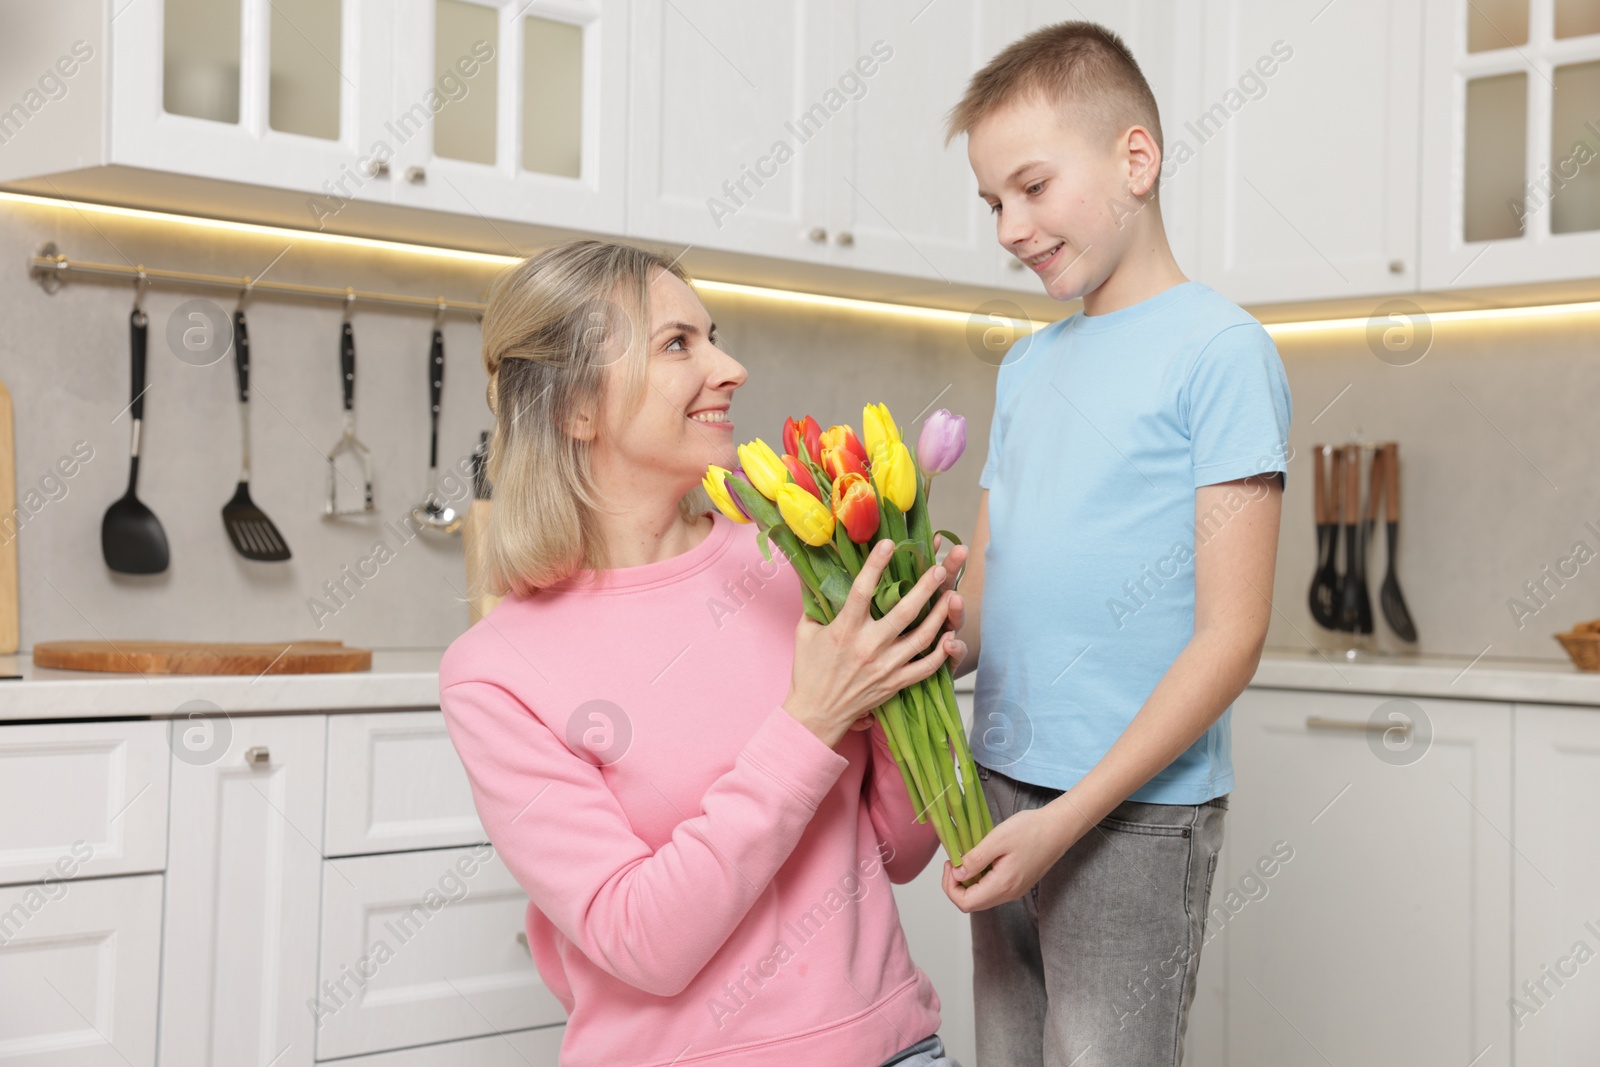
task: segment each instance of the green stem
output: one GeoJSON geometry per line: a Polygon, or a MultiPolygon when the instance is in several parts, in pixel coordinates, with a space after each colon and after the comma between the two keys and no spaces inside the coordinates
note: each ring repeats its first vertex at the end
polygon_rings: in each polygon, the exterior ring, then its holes
{"type": "Polygon", "coordinates": [[[971,825],[967,817],[964,795],[956,775],[949,718],[941,697],[937,695],[937,685],[925,680],[918,683],[929,711],[930,737],[943,781],[942,785],[948,788],[944,800],[956,829],[962,853],[969,851],[975,842],[971,825]]]}
{"type": "Polygon", "coordinates": [[[771,526],[770,538],[778,542],[780,548],[795,568],[803,583],[812,595],[814,602],[823,616],[824,623],[831,622],[834,616],[826,597],[821,591],[820,584],[807,556],[796,535],[786,526],[771,526]]]}
{"type": "Polygon", "coordinates": [[[925,692],[921,682],[906,689],[918,711],[920,729],[917,736],[924,765],[924,774],[931,784],[930,801],[930,816],[939,825],[947,829],[954,849],[947,848],[954,864],[959,865],[966,848],[961,824],[964,820],[956,817],[956,809],[952,801],[959,802],[959,794],[952,798],[951,793],[955,788],[948,762],[948,748],[942,739],[945,731],[936,709],[927,706],[925,692]]]}
{"type": "Polygon", "coordinates": [[[886,731],[897,760],[907,767],[913,783],[911,797],[918,822],[926,822],[926,797],[931,796],[911,739],[912,724],[908,722],[904,704],[899,693],[885,702],[886,716],[886,731]]]}

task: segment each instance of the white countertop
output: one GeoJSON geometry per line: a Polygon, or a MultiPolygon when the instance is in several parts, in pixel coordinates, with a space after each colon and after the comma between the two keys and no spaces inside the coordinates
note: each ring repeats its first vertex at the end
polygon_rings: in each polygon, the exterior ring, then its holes
{"type": "MultiPolygon", "coordinates": [[[[190,713],[189,701],[206,700],[229,714],[348,711],[438,707],[437,671],[443,648],[375,650],[371,671],[326,674],[224,675],[148,675],[57,670],[34,667],[29,655],[0,656],[0,674],[22,674],[22,679],[0,681],[0,721],[125,717],[178,718],[190,713]]],[[[1521,702],[1600,706],[1600,673],[1579,672],[1568,664],[1483,658],[1475,661],[1437,657],[1370,656],[1355,660],[1312,651],[1268,650],[1251,684],[1256,687],[1521,702]]],[[[969,674],[955,681],[956,691],[971,691],[975,676],[969,674]]]]}

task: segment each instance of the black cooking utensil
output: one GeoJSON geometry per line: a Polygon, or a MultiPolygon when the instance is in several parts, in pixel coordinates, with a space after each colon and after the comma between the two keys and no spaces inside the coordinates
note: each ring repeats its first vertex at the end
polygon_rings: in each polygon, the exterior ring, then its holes
{"type": "MultiPolygon", "coordinates": [[[[1383,481],[1382,472],[1383,453],[1381,447],[1374,447],[1367,485],[1365,516],[1361,523],[1359,546],[1360,569],[1362,590],[1358,623],[1358,633],[1371,635],[1374,631],[1373,607],[1368,592],[1368,559],[1377,521],[1377,516],[1383,481]]],[[[1362,452],[1358,446],[1358,462],[1362,452]]]]}
{"type": "Polygon", "coordinates": [[[1360,446],[1352,444],[1344,446],[1343,533],[1345,540],[1346,564],[1342,582],[1338,621],[1339,630],[1353,633],[1370,632],[1371,608],[1365,579],[1363,547],[1360,543],[1360,446]],[[1363,617],[1367,622],[1367,630],[1361,629],[1363,617]]]}
{"type": "Polygon", "coordinates": [[[1337,532],[1337,515],[1330,498],[1327,474],[1327,448],[1317,444],[1312,450],[1314,481],[1314,498],[1313,505],[1317,542],[1317,562],[1309,592],[1309,605],[1313,620],[1323,628],[1334,629],[1336,625],[1334,587],[1337,575],[1334,560],[1337,532]]]}
{"type": "Polygon", "coordinates": [[[233,546],[245,558],[260,561],[282,561],[290,558],[291,553],[279,531],[271,521],[251,500],[249,490],[250,441],[248,396],[249,346],[245,316],[241,307],[233,315],[233,335],[236,373],[242,423],[242,457],[241,474],[234,496],[222,509],[222,519],[233,546]]]}
{"type": "Polygon", "coordinates": [[[132,439],[129,478],[125,494],[109,506],[103,518],[101,534],[102,550],[107,567],[115,571],[131,574],[150,574],[165,571],[169,565],[170,553],[163,527],[153,512],[136,497],[143,404],[145,388],[148,319],[141,307],[136,306],[130,316],[131,388],[132,439]]]}
{"type": "Polygon", "coordinates": [[[1386,484],[1384,498],[1387,540],[1387,557],[1386,574],[1380,592],[1380,603],[1386,621],[1395,634],[1405,641],[1416,642],[1417,632],[1402,595],[1396,572],[1397,545],[1400,511],[1398,443],[1390,443],[1385,446],[1386,452],[1384,466],[1386,484]]]}

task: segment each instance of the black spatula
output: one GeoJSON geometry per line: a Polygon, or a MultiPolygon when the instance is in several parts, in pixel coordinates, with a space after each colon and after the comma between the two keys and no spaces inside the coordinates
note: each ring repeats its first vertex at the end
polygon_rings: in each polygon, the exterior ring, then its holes
{"type": "Polygon", "coordinates": [[[1313,506],[1318,548],[1317,564],[1309,592],[1309,608],[1314,621],[1324,629],[1335,630],[1337,621],[1335,601],[1337,533],[1336,495],[1329,492],[1328,479],[1326,471],[1328,450],[1322,445],[1315,445],[1311,453],[1314,471],[1314,497],[1313,506]]]}
{"type": "Polygon", "coordinates": [[[251,500],[248,489],[250,457],[250,447],[248,393],[249,345],[243,308],[234,312],[234,351],[242,424],[242,462],[241,475],[234,495],[221,511],[226,531],[235,549],[245,558],[261,561],[281,561],[289,559],[291,554],[283,538],[273,523],[251,500]]]}
{"type": "Polygon", "coordinates": [[[137,305],[130,316],[130,338],[132,398],[131,404],[132,438],[129,480],[125,495],[110,505],[103,518],[101,534],[103,556],[108,567],[117,572],[133,574],[150,574],[166,571],[169,561],[169,547],[162,525],[150,509],[136,498],[136,492],[146,372],[147,316],[137,305]]]}

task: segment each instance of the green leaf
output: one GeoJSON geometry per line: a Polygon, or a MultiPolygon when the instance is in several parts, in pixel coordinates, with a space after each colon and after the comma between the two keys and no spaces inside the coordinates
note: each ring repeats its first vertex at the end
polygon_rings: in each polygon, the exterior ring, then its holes
{"type": "Polygon", "coordinates": [[[900,600],[903,596],[908,583],[902,580],[894,580],[882,583],[874,595],[874,601],[882,614],[887,614],[900,600]]]}
{"type": "MultiPolygon", "coordinates": [[[[936,533],[948,542],[951,547],[963,544],[960,538],[949,531],[940,529],[936,533]]],[[[970,560],[970,556],[958,571],[952,584],[952,589],[958,589],[961,579],[970,560]]]]}
{"type": "Polygon", "coordinates": [[[834,609],[835,613],[842,609],[848,597],[852,583],[849,577],[844,571],[836,569],[829,569],[821,578],[821,589],[834,609]]]}
{"type": "Polygon", "coordinates": [[[917,468],[916,491],[912,507],[906,514],[908,535],[919,543],[931,549],[931,539],[932,535],[927,502],[927,481],[921,470],[917,468]]]}
{"type": "Polygon", "coordinates": [[[783,525],[783,519],[775,503],[769,500],[745,480],[729,474],[725,479],[725,486],[738,495],[748,514],[759,523],[769,527],[783,525]]]}
{"type": "Polygon", "coordinates": [[[757,537],[757,542],[758,546],[761,550],[764,561],[769,563],[772,562],[771,547],[769,542],[770,534],[770,527],[762,527],[758,530],[757,537]]]}
{"type": "Polygon", "coordinates": [[[928,568],[928,562],[921,543],[911,538],[907,538],[896,543],[896,551],[909,551],[916,566],[914,573],[920,577],[928,568]]]}

